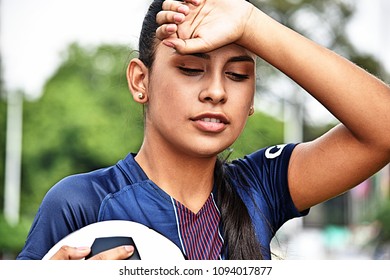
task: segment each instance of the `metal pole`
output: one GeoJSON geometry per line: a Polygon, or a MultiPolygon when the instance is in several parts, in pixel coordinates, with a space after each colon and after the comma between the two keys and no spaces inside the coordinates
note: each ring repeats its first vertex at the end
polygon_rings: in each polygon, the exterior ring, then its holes
{"type": "Polygon", "coordinates": [[[295,93],[291,99],[285,101],[284,108],[284,124],[285,122],[284,131],[284,143],[299,143],[303,141],[304,114],[304,97],[302,93],[300,88],[296,87],[295,93]]]}
{"type": "Polygon", "coordinates": [[[16,225],[19,221],[20,195],[21,169],[21,156],[22,136],[23,94],[19,92],[15,92],[11,94],[9,93],[7,97],[7,120],[6,143],[5,181],[4,200],[4,215],[7,222],[11,225],[16,225]]]}

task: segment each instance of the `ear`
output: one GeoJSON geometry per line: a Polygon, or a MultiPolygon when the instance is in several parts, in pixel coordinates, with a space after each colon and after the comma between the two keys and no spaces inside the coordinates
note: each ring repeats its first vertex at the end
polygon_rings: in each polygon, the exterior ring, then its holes
{"type": "Polygon", "coordinates": [[[132,94],[134,100],[139,103],[143,104],[147,103],[148,99],[148,94],[147,90],[148,86],[148,69],[140,59],[135,58],[130,61],[127,70],[127,79],[129,88],[132,94]]]}

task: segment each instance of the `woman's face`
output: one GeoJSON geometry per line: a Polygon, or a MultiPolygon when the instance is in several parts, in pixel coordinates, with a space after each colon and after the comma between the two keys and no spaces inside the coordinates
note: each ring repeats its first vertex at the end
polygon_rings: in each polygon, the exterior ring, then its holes
{"type": "Polygon", "coordinates": [[[159,44],[156,50],[156,58],[152,70],[149,74],[149,83],[147,87],[148,105],[146,112],[146,122],[145,139],[161,148],[167,147],[183,153],[199,156],[214,156],[230,146],[237,138],[244,128],[254,98],[255,82],[255,56],[244,48],[234,44],[229,45],[205,54],[180,55],[174,50],[163,45],[159,44]]]}

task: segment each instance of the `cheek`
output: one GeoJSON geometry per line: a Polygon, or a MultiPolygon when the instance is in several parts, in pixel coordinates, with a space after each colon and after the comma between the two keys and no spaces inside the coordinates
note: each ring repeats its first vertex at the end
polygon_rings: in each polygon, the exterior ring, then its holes
{"type": "Polygon", "coordinates": [[[182,115],[182,113],[188,111],[187,104],[194,104],[189,100],[188,85],[187,87],[181,82],[173,78],[166,75],[160,75],[159,78],[152,79],[149,84],[148,91],[149,98],[148,107],[148,112],[157,117],[173,118],[176,116],[182,115]]]}
{"type": "Polygon", "coordinates": [[[246,83],[245,85],[235,84],[231,89],[231,94],[229,94],[228,100],[232,103],[234,103],[238,110],[249,111],[250,106],[253,104],[254,97],[255,91],[255,85],[254,87],[252,83],[246,83]]]}

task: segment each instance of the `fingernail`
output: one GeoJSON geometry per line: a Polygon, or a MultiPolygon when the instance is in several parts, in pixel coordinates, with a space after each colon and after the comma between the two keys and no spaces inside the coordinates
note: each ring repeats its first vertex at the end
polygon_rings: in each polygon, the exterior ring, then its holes
{"type": "Polygon", "coordinates": [[[177,25],[175,24],[170,24],[166,26],[166,31],[170,33],[175,33],[177,30],[177,25]]]}
{"type": "Polygon", "coordinates": [[[134,251],[134,247],[132,246],[124,246],[124,248],[127,252],[132,253],[134,251]]]}
{"type": "Polygon", "coordinates": [[[179,7],[177,11],[181,13],[186,14],[189,12],[189,7],[185,5],[183,5],[179,7]]]}
{"type": "Polygon", "coordinates": [[[174,21],[177,23],[181,23],[185,18],[186,17],[182,14],[178,14],[174,15],[174,21]]]}

